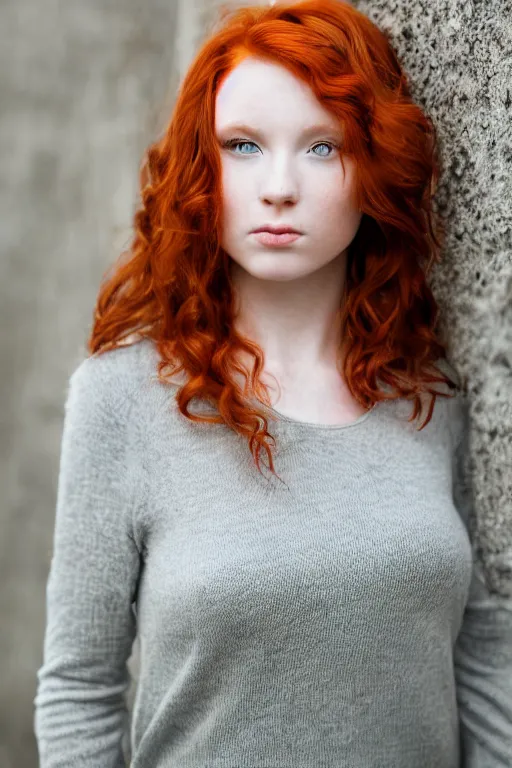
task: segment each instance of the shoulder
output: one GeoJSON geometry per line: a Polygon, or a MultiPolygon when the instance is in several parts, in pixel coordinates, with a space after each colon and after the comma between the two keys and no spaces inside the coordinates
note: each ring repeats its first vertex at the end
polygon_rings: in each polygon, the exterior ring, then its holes
{"type": "MultiPolygon", "coordinates": [[[[468,431],[468,419],[469,405],[462,378],[453,365],[447,358],[438,358],[433,365],[435,371],[448,377],[454,386],[450,386],[446,383],[431,383],[431,388],[440,393],[436,398],[434,411],[437,420],[443,431],[447,430],[449,441],[453,450],[457,448],[468,431]]],[[[423,395],[429,404],[432,396],[424,391],[423,395]]]]}
{"type": "Polygon", "coordinates": [[[70,382],[76,387],[93,387],[98,391],[112,397],[119,396],[126,394],[149,376],[156,363],[157,355],[156,349],[150,340],[144,339],[130,344],[126,344],[104,352],[92,354],[76,364],[70,376],[70,382]]]}
{"type": "Polygon", "coordinates": [[[121,419],[121,414],[126,415],[136,404],[140,403],[144,388],[156,372],[157,353],[152,341],[144,339],[128,345],[124,345],[108,351],[94,354],[81,360],[74,368],[69,378],[65,411],[76,410],[82,406],[88,410],[92,416],[95,412],[121,419]]]}
{"type": "Polygon", "coordinates": [[[447,397],[438,397],[437,402],[441,401],[440,406],[443,418],[449,431],[452,449],[455,453],[460,450],[466,451],[469,438],[469,401],[467,393],[460,384],[460,376],[459,378],[452,367],[451,369],[455,375],[458,384],[457,388],[451,390],[446,386],[443,391],[445,391],[450,395],[447,397]]]}

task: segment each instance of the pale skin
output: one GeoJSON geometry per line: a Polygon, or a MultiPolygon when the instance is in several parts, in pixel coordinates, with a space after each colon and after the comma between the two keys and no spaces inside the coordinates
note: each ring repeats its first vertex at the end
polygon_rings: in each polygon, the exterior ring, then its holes
{"type": "MultiPolygon", "coordinates": [[[[262,347],[265,361],[263,380],[269,387],[273,408],[295,420],[324,424],[347,424],[361,416],[366,410],[353,398],[343,379],[338,360],[341,341],[335,317],[342,301],[345,282],[346,251],[357,232],[362,216],[354,200],[354,160],[343,154],[345,172],[341,163],[343,133],[338,121],[317,99],[309,87],[283,67],[251,56],[240,63],[224,80],[216,97],[215,129],[222,163],[223,233],[221,244],[231,258],[231,270],[239,312],[235,328],[262,347]],[[303,233],[299,239],[283,248],[261,245],[250,231],[265,224],[288,225],[303,233]],[[235,138],[244,141],[226,148],[225,143],[235,138]],[[306,130],[317,124],[324,126],[307,135],[306,130]],[[249,126],[252,130],[229,127],[236,123],[249,126]]],[[[242,361],[252,368],[251,356],[242,361]]]]}

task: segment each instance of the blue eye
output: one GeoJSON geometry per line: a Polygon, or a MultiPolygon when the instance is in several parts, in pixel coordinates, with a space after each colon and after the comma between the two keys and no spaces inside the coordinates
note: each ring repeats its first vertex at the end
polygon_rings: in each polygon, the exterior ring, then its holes
{"type": "MultiPolygon", "coordinates": [[[[322,142],[314,146],[314,148],[315,148],[319,146],[326,146],[332,149],[338,148],[333,145],[333,144],[326,142],[322,142]]],[[[320,155],[323,156],[331,156],[329,155],[320,155]]]]}
{"type": "MultiPolygon", "coordinates": [[[[255,143],[248,140],[238,139],[233,139],[224,143],[223,146],[230,149],[243,145],[250,145],[257,146],[255,143]]],[[[337,145],[332,144],[329,142],[321,142],[315,145],[314,145],[313,149],[320,146],[326,146],[333,150],[338,148],[337,145]]],[[[317,156],[321,157],[331,157],[332,152],[327,155],[325,154],[317,156]]],[[[239,153],[237,154],[247,154],[245,153],[239,153]]]]}
{"type": "Polygon", "coordinates": [[[223,146],[227,148],[233,148],[236,146],[252,144],[255,146],[254,142],[246,141],[244,140],[234,139],[225,143],[223,146]]]}

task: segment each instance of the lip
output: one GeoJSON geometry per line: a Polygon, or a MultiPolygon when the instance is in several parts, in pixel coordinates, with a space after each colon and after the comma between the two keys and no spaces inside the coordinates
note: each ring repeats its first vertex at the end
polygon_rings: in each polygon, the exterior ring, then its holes
{"type": "Polygon", "coordinates": [[[299,232],[287,232],[278,234],[268,231],[261,231],[253,233],[256,239],[262,244],[266,246],[274,247],[287,245],[294,242],[302,236],[299,232]]]}
{"type": "Polygon", "coordinates": [[[302,234],[301,232],[287,225],[283,225],[279,226],[275,225],[263,225],[263,226],[252,231],[254,233],[269,232],[273,234],[286,234],[291,233],[298,234],[302,234]]]}

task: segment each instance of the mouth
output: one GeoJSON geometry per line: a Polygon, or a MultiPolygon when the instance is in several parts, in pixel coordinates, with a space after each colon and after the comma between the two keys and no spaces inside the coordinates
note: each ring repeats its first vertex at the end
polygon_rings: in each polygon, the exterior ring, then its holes
{"type": "Polygon", "coordinates": [[[253,234],[265,232],[276,235],[287,234],[302,234],[301,232],[291,227],[284,226],[280,227],[274,227],[265,225],[265,226],[259,228],[252,231],[253,234]]]}
{"type": "Polygon", "coordinates": [[[276,233],[272,231],[263,230],[258,232],[253,233],[257,241],[262,245],[272,247],[288,245],[299,239],[302,235],[298,232],[289,230],[282,233],[276,233]]]}

